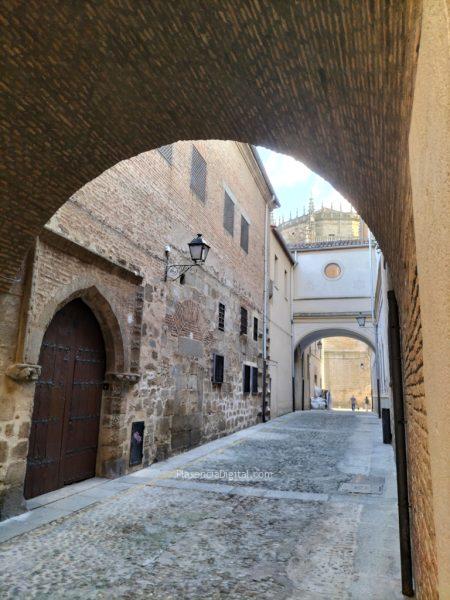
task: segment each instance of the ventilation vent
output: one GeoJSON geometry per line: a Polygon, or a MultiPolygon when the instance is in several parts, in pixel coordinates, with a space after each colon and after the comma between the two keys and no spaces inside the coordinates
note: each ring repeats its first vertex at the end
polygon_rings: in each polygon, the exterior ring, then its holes
{"type": "Polygon", "coordinates": [[[223,303],[219,303],[218,325],[218,327],[219,331],[224,331],[225,319],[225,306],[223,303]]]}
{"type": "Polygon", "coordinates": [[[158,151],[170,165],[172,165],[173,151],[173,144],[169,144],[171,145],[165,145],[158,148],[158,151]]]}
{"type": "Polygon", "coordinates": [[[194,145],[192,151],[191,179],[190,186],[192,190],[202,202],[206,202],[206,162],[194,145]]]}
{"type": "Polygon", "coordinates": [[[240,323],[240,335],[246,335],[248,331],[248,310],[241,306],[240,313],[241,318],[240,323]]]}
{"type": "Polygon", "coordinates": [[[232,237],[234,234],[234,203],[229,195],[225,190],[224,200],[224,204],[223,225],[225,230],[229,232],[232,237]]]}
{"type": "Polygon", "coordinates": [[[246,219],[242,216],[241,217],[241,235],[240,244],[242,249],[247,253],[248,253],[249,245],[249,224],[246,219]]]}

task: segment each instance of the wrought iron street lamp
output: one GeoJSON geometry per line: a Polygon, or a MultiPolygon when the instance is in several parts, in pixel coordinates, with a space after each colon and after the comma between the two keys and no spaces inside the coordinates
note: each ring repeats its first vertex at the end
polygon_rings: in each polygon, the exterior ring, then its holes
{"type": "Polygon", "coordinates": [[[171,250],[170,246],[166,246],[165,251],[166,261],[164,281],[171,280],[182,279],[187,271],[196,266],[203,264],[206,260],[210,247],[204,240],[200,232],[188,245],[191,258],[193,262],[192,264],[169,264],[169,259],[171,250]]]}

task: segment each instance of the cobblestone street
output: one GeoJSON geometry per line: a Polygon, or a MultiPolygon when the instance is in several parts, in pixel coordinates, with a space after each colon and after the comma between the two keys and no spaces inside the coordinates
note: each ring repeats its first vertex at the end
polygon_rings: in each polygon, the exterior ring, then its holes
{"type": "Polygon", "coordinates": [[[105,598],[192,599],[323,599],[388,600],[400,597],[397,521],[394,469],[392,447],[382,444],[380,422],[374,415],[321,411],[290,414],[208,444],[113,482],[97,479],[79,486],[55,495],[42,507],[36,498],[29,513],[0,524],[1,598],[101,599],[105,598]]]}

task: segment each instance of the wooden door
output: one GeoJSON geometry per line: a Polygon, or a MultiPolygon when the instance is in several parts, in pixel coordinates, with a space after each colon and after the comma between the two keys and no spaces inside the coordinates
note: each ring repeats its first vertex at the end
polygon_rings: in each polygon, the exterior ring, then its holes
{"type": "Polygon", "coordinates": [[[98,322],[90,309],[79,299],[69,303],[55,315],[45,334],[41,349],[39,363],[42,367],[41,375],[36,385],[25,486],[25,497],[30,498],[51,491],[68,484],[95,476],[95,472],[102,393],[105,369],[105,354],[103,337],[98,322]]]}

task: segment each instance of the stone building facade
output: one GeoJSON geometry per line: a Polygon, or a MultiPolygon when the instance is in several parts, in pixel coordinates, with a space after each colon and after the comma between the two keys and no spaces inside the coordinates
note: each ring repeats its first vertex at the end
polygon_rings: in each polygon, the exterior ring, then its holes
{"type": "Polygon", "coordinates": [[[43,385],[40,361],[44,336],[56,313],[74,300],[81,300],[99,323],[104,341],[106,366],[102,390],[95,475],[113,477],[135,470],[175,453],[258,422],[261,414],[261,330],[262,326],[265,212],[274,195],[249,145],[231,142],[179,142],[117,164],[81,189],[50,220],[27,257],[21,279],[2,303],[9,319],[2,321],[0,446],[1,517],[23,511],[23,488],[27,473],[30,431],[40,419],[33,411],[36,388],[43,385]],[[186,244],[201,231],[211,248],[205,265],[191,269],[180,279],[164,281],[167,256],[170,264],[191,263],[186,244]],[[131,437],[138,423],[142,436],[141,461],[130,460],[131,437]]]}
{"type": "Polygon", "coordinates": [[[327,207],[315,208],[314,201],[311,197],[309,204],[308,212],[283,221],[278,224],[278,229],[283,235],[288,244],[296,244],[320,242],[324,242],[338,240],[355,240],[366,241],[368,238],[368,230],[366,225],[354,210],[344,211],[340,208],[327,207]]]}
{"type": "Polygon", "coordinates": [[[365,409],[364,400],[366,396],[370,399],[369,409],[371,409],[372,403],[371,354],[373,354],[365,343],[351,338],[343,337],[323,338],[323,371],[324,375],[323,388],[330,390],[333,408],[349,408],[351,395],[355,396],[359,409],[365,409]]]}

